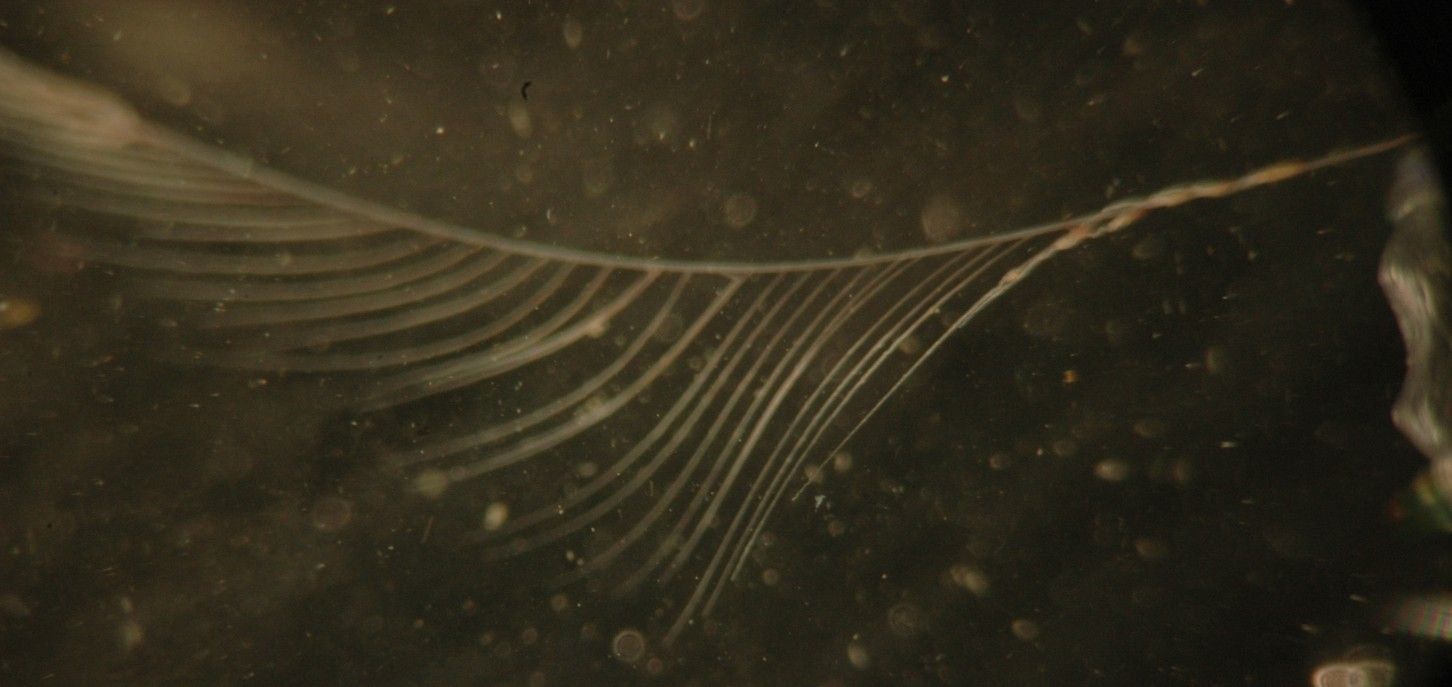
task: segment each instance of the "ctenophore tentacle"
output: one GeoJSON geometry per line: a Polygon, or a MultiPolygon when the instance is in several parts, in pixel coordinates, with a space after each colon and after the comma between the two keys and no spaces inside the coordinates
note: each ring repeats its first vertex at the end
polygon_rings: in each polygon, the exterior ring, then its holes
{"type": "Polygon", "coordinates": [[[162,355],[183,366],[328,376],[348,385],[349,410],[387,428],[376,462],[430,510],[487,495],[492,507],[471,514],[455,555],[474,561],[538,554],[559,585],[603,577],[621,594],[655,590],[668,642],[714,610],[776,509],[816,463],[830,458],[944,343],[1043,264],[1086,241],[1125,229],[1153,211],[1240,193],[1397,148],[1410,139],[1400,137],[1306,161],[1279,162],[1234,179],[1190,182],[1074,217],[892,253],[790,262],[688,261],[593,253],[507,238],[378,205],[285,175],[155,126],[115,96],[0,53],[0,172],[54,220],[32,239],[58,257],[104,269],[117,292],[176,323],[181,348],[162,355]]]}

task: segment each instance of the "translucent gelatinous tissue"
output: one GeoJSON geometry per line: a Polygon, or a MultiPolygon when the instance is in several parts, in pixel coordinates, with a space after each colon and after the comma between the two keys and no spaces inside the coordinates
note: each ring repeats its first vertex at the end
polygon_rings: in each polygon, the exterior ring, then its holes
{"type": "Polygon", "coordinates": [[[1395,227],[1383,254],[1378,276],[1397,320],[1407,351],[1407,375],[1392,413],[1395,423],[1432,462],[1430,476],[1439,493],[1452,496],[1452,335],[1452,247],[1448,243],[1447,207],[1440,180],[1425,150],[1415,150],[1402,157],[1388,198],[1388,214],[1395,227]]]}
{"type": "Polygon", "coordinates": [[[1449,317],[1452,313],[1452,252],[1446,237],[1446,205],[1436,173],[1424,151],[1413,151],[1402,159],[1388,199],[1388,214],[1396,227],[1383,255],[1379,277],[1394,311],[1408,350],[1408,375],[1393,413],[1399,427],[1434,461],[1452,460],[1452,440],[1447,421],[1452,415],[1452,389],[1437,380],[1446,380],[1449,369],[1449,317]]]}

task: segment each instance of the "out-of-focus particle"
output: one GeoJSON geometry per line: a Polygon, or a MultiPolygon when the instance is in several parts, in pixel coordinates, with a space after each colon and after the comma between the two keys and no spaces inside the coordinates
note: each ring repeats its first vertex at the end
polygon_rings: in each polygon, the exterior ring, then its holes
{"type": "Polygon", "coordinates": [[[0,296],[0,330],[17,329],[33,323],[41,315],[41,308],[38,303],[31,299],[18,296],[0,296]]]}
{"type": "Polygon", "coordinates": [[[484,529],[490,531],[496,530],[503,526],[507,520],[509,515],[509,508],[507,504],[502,502],[493,502],[486,507],[483,522],[484,529]]]}
{"type": "Polygon", "coordinates": [[[1033,621],[1025,618],[1021,618],[1013,621],[1011,625],[1011,630],[1014,636],[1023,641],[1032,641],[1038,638],[1040,634],[1040,627],[1033,621]]]}
{"type": "Polygon", "coordinates": [[[572,49],[576,49],[582,44],[584,29],[581,23],[572,17],[567,17],[564,22],[562,29],[562,35],[567,46],[572,49]]]}
{"type": "Polygon", "coordinates": [[[846,652],[849,663],[856,669],[860,671],[867,670],[871,665],[871,658],[865,645],[858,641],[853,639],[847,646],[846,652]]]}

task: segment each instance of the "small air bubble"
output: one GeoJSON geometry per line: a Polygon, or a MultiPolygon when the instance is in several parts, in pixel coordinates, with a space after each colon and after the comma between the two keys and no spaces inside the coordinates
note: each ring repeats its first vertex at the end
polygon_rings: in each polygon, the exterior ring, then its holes
{"type": "Polygon", "coordinates": [[[926,617],[921,608],[909,602],[902,602],[889,609],[888,614],[888,621],[889,629],[896,635],[903,638],[912,638],[922,633],[926,624],[926,617]]]}
{"type": "Polygon", "coordinates": [[[626,629],[617,633],[612,640],[611,645],[612,654],[619,660],[625,663],[634,663],[638,661],[644,656],[647,646],[645,637],[640,631],[633,629],[626,629]]]}
{"type": "Polygon", "coordinates": [[[751,196],[744,193],[734,193],[727,198],[723,206],[726,223],[733,228],[743,228],[752,222],[758,212],[758,202],[751,196]]]}
{"type": "Polygon", "coordinates": [[[327,532],[335,532],[346,526],[352,520],[352,502],[338,497],[328,496],[319,499],[313,503],[310,512],[310,519],[313,526],[318,529],[327,532]]]}
{"type": "Polygon", "coordinates": [[[680,21],[691,21],[699,17],[704,10],[705,6],[704,0],[672,0],[672,5],[674,14],[680,21]]]}

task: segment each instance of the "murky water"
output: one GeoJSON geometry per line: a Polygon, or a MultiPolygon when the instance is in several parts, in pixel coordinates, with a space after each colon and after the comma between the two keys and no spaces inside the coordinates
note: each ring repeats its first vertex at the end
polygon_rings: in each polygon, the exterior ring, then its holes
{"type": "Polygon", "coordinates": [[[1391,669],[1416,680],[1424,657],[1380,630],[1387,607],[1430,579],[1436,552],[1395,538],[1383,508],[1424,464],[1388,420],[1400,379],[1401,342],[1375,282],[1387,191],[1408,121],[1369,40],[1345,11],[1315,6],[1025,8],[1015,3],[806,4],[786,9],[707,0],[625,8],[317,3],[287,10],[75,3],[4,10],[3,112],[9,269],[1,276],[0,536],[0,668],[20,682],[321,682],[570,684],[651,682],[836,684],[1295,683],[1391,669]]]}

